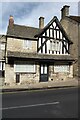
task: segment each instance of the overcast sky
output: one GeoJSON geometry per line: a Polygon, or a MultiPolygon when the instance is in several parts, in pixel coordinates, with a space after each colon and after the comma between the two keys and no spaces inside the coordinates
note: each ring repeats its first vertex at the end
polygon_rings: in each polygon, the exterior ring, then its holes
{"type": "Polygon", "coordinates": [[[65,5],[69,5],[70,7],[70,15],[78,15],[78,2],[66,2],[68,3],[64,2],[8,2],[10,1],[6,2],[3,0],[5,2],[0,2],[0,12],[1,10],[0,17],[0,21],[1,19],[0,26],[0,34],[6,34],[8,23],[9,17],[11,14],[14,18],[14,23],[17,24],[31,26],[36,27],[40,26],[38,24],[40,23],[38,23],[39,21],[38,20],[40,16],[46,17],[45,18],[45,25],[55,16],[57,16],[60,21],[61,15],[61,11],[60,11],[64,4],[65,5]]]}

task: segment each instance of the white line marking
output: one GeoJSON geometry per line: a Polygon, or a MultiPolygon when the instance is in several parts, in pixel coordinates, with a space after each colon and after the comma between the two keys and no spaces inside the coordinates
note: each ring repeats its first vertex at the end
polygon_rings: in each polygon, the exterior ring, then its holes
{"type": "Polygon", "coordinates": [[[0,108],[0,110],[4,110],[13,109],[21,108],[34,107],[39,106],[50,105],[54,104],[55,105],[60,103],[58,102],[51,102],[53,103],[49,103],[37,104],[30,105],[22,106],[18,106],[5,108],[0,108]]]}

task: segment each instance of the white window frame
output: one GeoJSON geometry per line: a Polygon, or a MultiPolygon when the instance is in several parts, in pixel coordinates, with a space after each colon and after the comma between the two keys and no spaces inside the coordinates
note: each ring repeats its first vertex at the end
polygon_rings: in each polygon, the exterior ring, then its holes
{"type": "Polygon", "coordinates": [[[5,43],[0,43],[0,50],[5,50],[5,43]]]}
{"type": "Polygon", "coordinates": [[[54,73],[69,73],[70,71],[70,66],[68,65],[54,65],[54,73]],[[65,66],[66,68],[67,69],[64,68],[65,66]]]}
{"type": "Polygon", "coordinates": [[[50,49],[51,51],[55,51],[59,52],[61,47],[61,42],[58,40],[50,40],[50,49]]]}
{"type": "Polygon", "coordinates": [[[23,47],[26,49],[31,49],[32,47],[32,41],[30,40],[24,40],[23,43],[23,47]]]}
{"type": "Polygon", "coordinates": [[[34,63],[30,63],[32,64],[26,62],[24,65],[24,62],[18,62],[20,63],[15,63],[14,66],[14,72],[23,73],[35,73],[36,71],[36,65],[34,63]],[[33,65],[33,70],[31,72],[31,70],[27,70],[27,66],[28,68],[29,69],[29,65],[33,65]],[[26,67],[23,68],[26,70],[20,70],[22,66],[25,66],[26,64],[26,67]],[[16,66],[19,65],[20,69],[19,70],[15,70],[17,69],[16,66]]]}
{"type": "Polygon", "coordinates": [[[2,71],[2,62],[0,60],[0,71],[2,71]]]}

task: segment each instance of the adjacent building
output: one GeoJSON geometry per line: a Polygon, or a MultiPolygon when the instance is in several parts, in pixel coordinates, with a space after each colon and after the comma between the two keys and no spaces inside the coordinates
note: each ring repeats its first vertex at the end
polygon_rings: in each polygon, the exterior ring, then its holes
{"type": "Polygon", "coordinates": [[[0,84],[1,86],[4,82],[5,78],[5,52],[6,40],[6,36],[4,35],[0,35],[0,84]]]}
{"type": "Polygon", "coordinates": [[[69,7],[71,6],[67,6],[65,5],[61,10],[62,15],[61,18],[61,22],[60,20],[61,24],[69,37],[73,43],[70,50],[70,54],[74,57],[75,60],[73,65],[73,69],[74,77],[78,77],[79,80],[80,77],[80,73],[79,72],[80,66],[79,62],[80,56],[79,48],[80,48],[79,42],[80,36],[79,38],[80,30],[80,16],[75,16],[69,15],[69,7]]]}

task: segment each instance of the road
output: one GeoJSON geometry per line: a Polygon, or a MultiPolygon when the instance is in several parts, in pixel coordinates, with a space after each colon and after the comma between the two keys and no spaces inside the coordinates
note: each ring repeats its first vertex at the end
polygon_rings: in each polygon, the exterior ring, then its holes
{"type": "Polygon", "coordinates": [[[2,117],[5,118],[78,118],[78,89],[76,88],[69,88],[65,89],[57,89],[45,90],[35,91],[27,92],[29,91],[22,92],[10,93],[6,93],[2,95],[2,107],[3,105],[2,112],[2,117]]]}

